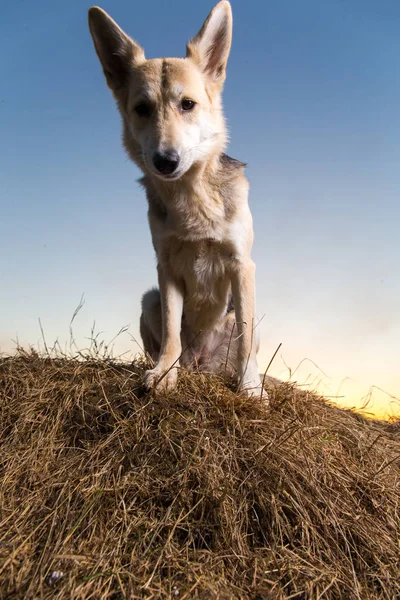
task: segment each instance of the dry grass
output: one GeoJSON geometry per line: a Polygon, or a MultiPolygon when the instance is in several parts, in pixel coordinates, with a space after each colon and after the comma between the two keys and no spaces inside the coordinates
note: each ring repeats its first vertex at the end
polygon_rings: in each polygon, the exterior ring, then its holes
{"type": "Polygon", "coordinates": [[[271,389],[272,405],[267,414],[259,402],[243,399],[215,378],[183,374],[177,391],[165,397],[153,397],[140,388],[141,363],[126,367],[103,360],[43,359],[31,353],[0,360],[1,432],[0,598],[7,600],[18,598],[99,599],[173,598],[186,599],[245,599],[400,598],[400,508],[399,504],[400,438],[398,428],[367,420],[356,414],[330,405],[322,399],[284,384],[271,389]]]}

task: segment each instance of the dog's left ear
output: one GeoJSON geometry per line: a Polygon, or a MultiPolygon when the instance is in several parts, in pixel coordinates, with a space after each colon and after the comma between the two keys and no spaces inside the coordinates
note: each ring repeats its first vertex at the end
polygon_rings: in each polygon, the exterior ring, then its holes
{"type": "Polygon", "coordinates": [[[216,5],[210,13],[203,25],[202,30],[187,44],[187,58],[190,58],[199,64],[204,73],[216,83],[223,84],[226,72],[226,67],[230,50],[232,37],[232,13],[230,4],[227,0],[223,0],[216,5]]]}

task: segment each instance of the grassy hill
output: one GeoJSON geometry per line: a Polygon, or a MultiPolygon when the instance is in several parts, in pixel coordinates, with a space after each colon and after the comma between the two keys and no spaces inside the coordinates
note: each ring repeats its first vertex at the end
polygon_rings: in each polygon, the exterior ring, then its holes
{"type": "Polygon", "coordinates": [[[86,600],[160,598],[197,599],[263,599],[400,598],[400,431],[396,425],[375,421],[333,406],[323,399],[285,384],[271,386],[271,407],[266,411],[259,401],[242,398],[219,379],[182,373],[177,391],[157,398],[139,387],[144,364],[123,365],[104,360],[43,359],[33,353],[0,359],[0,596],[3,600],[41,598],[86,600]]]}

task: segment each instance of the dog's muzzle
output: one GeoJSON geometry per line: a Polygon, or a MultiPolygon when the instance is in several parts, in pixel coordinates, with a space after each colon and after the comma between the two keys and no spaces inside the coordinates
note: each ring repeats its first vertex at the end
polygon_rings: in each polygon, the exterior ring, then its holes
{"type": "Polygon", "coordinates": [[[161,174],[166,175],[172,175],[176,170],[179,164],[180,160],[178,153],[174,151],[167,151],[165,152],[156,152],[153,157],[153,163],[155,167],[161,174]]]}

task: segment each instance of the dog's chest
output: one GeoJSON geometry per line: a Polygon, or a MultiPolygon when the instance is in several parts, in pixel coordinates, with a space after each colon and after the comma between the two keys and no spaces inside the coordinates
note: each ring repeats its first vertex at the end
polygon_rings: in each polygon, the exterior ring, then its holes
{"type": "MultiPolygon", "coordinates": [[[[208,306],[211,312],[216,309],[211,307],[218,307],[222,310],[226,303],[230,285],[230,273],[232,262],[232,258],[228,248],[222,244],[209,240],[205,240],[197,242],[187,242],[171,237],[163,246],[161,256],[159,257],[162,267],[168,270],[169,274],[177,281],[183,284],[185,297],[184,302],[186,313],[202,311],[208,306]]],[[[212,317],[210,312],[208,319],[212,317]]]]}
{"type": "Polygon", "coordinates": [[[202,285],[207,286],[212,282],[226,277],[227,273],[230,269],[232,261],[232,253],[229,248],[225,244],[209,239],[194,241],[188,241],[172,236],[164,240],[161,250],[160,262],[165,267],[173,274],[175,278],[184,280],[187,285],[192,279],[198,287],[202,285]]]}
{"type": "MultiPolygon", "coordinates": [[[[221,242],[224,236],[225,223],[225,213],[224,206],[220,199],[214,200],[205,197],[202,199],[194,195],[190,197],[182,195],[177,197],[174,205],[168,207],[168,214],[164,223],[165,231],[169,231],[172,235],[175,234],[178,238],[190,241],[198,241],[203,243],[209,240],[215,240],[221,242]]],[[[201,247],[201,252],[204,258],[214,250],[211,244],[201,247]]]]}
{"type": "Polygon", "coordinates": [[[192,194],[178,193],[168,203],[148,189],[149,211],[149,221],[154,246],[160,266],[164,269],[176,280],[183,283],[185,292],[185,304],[190,303],[193,309],[213,305],[223,305],[226,301],[232,272],[235,268],[240,252],[242,233],[238,235],[234,226],[236,221],[227,218],[227,209],[221,195],[212,191],[200,197],[193,188],[192,194]]]}
{"type": "Polygon", "coordinates": [[[220,242],[224,240],[227,221],[226,208],[224,201],[220,193],[212,189],[205,191],[194,186],[192,188],[179,190],[167,199],[162,199],[162,195],[157,193],[151,187],[146,190],[149,204],[149,218],[154,242],[162,238],[174,236],[182,240],[193,241],[200,241],[212,239],[220,242]]]}

